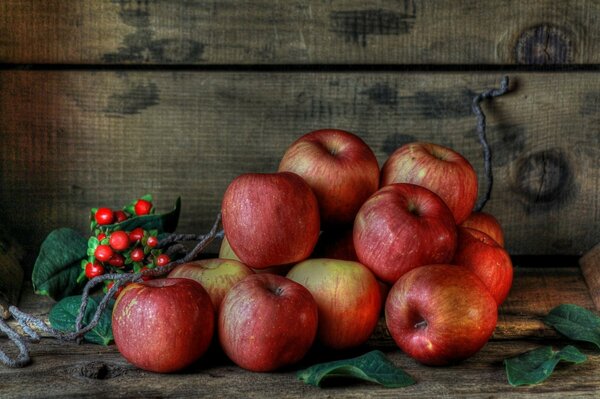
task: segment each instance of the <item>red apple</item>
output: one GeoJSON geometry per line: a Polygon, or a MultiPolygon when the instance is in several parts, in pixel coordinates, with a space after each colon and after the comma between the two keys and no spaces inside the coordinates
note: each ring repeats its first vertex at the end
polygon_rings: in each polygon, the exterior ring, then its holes
{"type": "Polygon", "coordinates": [[[399,347],[411,357],[426,365],[445,365],[468,358],[480,350],[490,338],[495,328],[497,320],[497,306],[495,301],[479,278],[466,268],[452,265],[427,265],[410,271],[400,278],[393,286],[388,295],[385,308],[386,323],[391,336],[399,347]]]}
{"type": "Polygon", "coordinates": [[[226,236],[224,236],[220,247],[218,257],[222,259],[230,259],[238,261],[240,261],[240,260],[235,253],[231,247],[228,241],[226,236]]]}
{"type": "Polygon", "coordinates": [[[485,233],[477,230],[463,227],[458,227],[458,244],[454,259],[452,263],[469,269],[480,278],[496,301],[498,306],[506,299],[512,285],[513,271],[512,263],[509,254],[498,243],[485,233]]]}
{"type": "Polygon", "coordinates": [[[500,246],[504,247],[504,236],[502,228],[497,219],[491,214],[483,212],[472,212],[466,220],[461,225],[461,226],[481,231],[485,233],[497,242],[500,246]]]}
{"type": "Polygon", "coordinates": [[[358,262],[347,261],[332,259],[310,259],[295,265],[286,276],[307,288],[313,296],[318,306],[319,312],[318,339],[324,346],[335,349],[345,349],[359,346],[368,340],[377,324],[379,318],[381,306],[381,294],[379,284],[370,270],[358,262]]]}
{"type": "Polygon", "coordinates": [[[437,144],[416,142],[406,144],[396,150],[386,161],[381,172],[381,185],[385,186],[394,183],[410,183],[426,187],[440,196],[452,211],[456,224],[460,224],[469,216],[476,202],[478,189],[478,182],[476,173],[471,165],[463,156],[451,149],[437,144]]]}
{"type": "Polygon", "coordinates": [[[322,129],[304,135],[294,142],[286,151],[279,165],[279,171],[293,172],[303,177],[313,190],[318,200],[321,218],[322,226],[345,225],[351,225],[358,210],[368,197],[378,189],[379,181],[379,169],[378,162],[373,152],[363,140],[354,134],[342,130],[330,129],[322,129]]]}
{"type": "Polygon", "coordinates": [[[321,232],[313,253],[310,257],[314,258],[323,258],[344,260],[353,261],[358,261],[354,247],[353,238],[353,231],[350,227],[349,229],[337,230],[329,230],[321,232]]]}
{"type": "Polygon", "coordinates": [[[210,344],[214,332],[215,316],[211,300],[205,289],[198,282],[188,279],[156,279],[138,283],[133,283],[126,286],[116,300],[112,316],[112,327],[116,346],[125,359],[137,367],[149,371],[164,373],[173,372],[184,368],[199,359],[206,351],[210,344]]]}
{"type": "Polygon", "coordinates": [[[356,253],[360,262],[370,268],[378,278],[385,282],[392,284],[406,272],[419,266],[435,263],[449,263],[452,259],[456,246],[456,228],[453,216],[447,206],[436,194],[425,188],[410,184],[391,184],[379,190],[362,206],[356,218],[353,234],[356,253]]]}
{"type": "Polygon", "coordinates": [[[296,282],[281,276],[270,274],[253,274],[236,284],[228,293],[222,302],[218,320],[219,339],[222,347],[227,356],[240,367],[253,371],[272,371],[297,362],[302,359],[310,348],[316,336],[318,321],[318,311],[317,304],[308,290],[296,282]]]}
{"type": "Polygon", "coordinates": [[[318,238],[320,227],[318,206],[316,198],[308,184],[299,176],[289,171],[271,174],[244,174],[234,179],[225,192],[222,204],[222,221],[225,234],[233,251],[243,263],[252,268],[258,269],[298,262],[308,257],[313,250],[318,238]]]}
{"type": "Polygon", "coordinates": [[[228,291],[238,282],[254,272],[242,263],[238,261],[230,259],[215,259],[204,259],[183,264],[177,266],[169,273],[168,278],[190,278],[200,283],[205,289],[209,295],[213,304],[214,309],[218,311],[223,298],[228,291]]]}
{"type": "MultiPolygon", "coordinates": [[[[287,265],[280,265],[263,268],[250,268],[253,272],[258,273],[270,273],[285,276],[294,264],[289,264],[287,265]]],[[[226,259],[233,259],[239,261],[239,259],[232,249],[225,235],[220,246],[219,254],[219,258],[226,259]]]]}

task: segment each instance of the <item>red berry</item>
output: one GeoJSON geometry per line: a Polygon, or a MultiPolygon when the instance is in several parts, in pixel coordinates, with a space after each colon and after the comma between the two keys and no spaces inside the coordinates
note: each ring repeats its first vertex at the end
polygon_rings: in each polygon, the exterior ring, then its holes
{"type": "Polygon", "coordinates": [[[141,240],[142,239],[145,232],[144,231],[141,227],[137,227],[139,228],[136,228],[129,233],[129,238],[132,244],[133,243],[134,243],[141,240]]]}
{"type": "Polygon", "coordinates": [[[156,262],[157,266],[161,267],[167,265],[170,261],[170,257],[166,254],[161,254],[156,258],[156,262]]]}
{"type": "Polygon", "coordinates": [[[109,245],[98,245],[94,253],[95,258],[102,262],[104,262],[109,261],[113,254],[114,253],[112,249],[109,245]]]}
{"type": "Polygon", "coordinates": [[[124,231],[116,231],[111,233],[109,241],[110,245],[113,249],[117,251],[121,251],[125,250],[129,247],[130,241],[129,235],[124,231]]]}
{"type": "Polygon", "coordinates": [[[141,262],[144,258],[144,252],[142,248],[138,247],[135,247],[131,252],[130,256],[133,262],[141,262]]]}
{"type": "Polygon", "coordinates": [[[170,257],[166,254],[160,254],[156,259],[156,265],[159,267],[166,266],[169,262],[170,264],[171,260],[170,257]]]}
{"type": "Polygon", "coordinates": [[[107,225],[112,223],[114,218],[114,216],[113,211],[109,208],[100,208],[96,211],[95,216],[95,218],[96,222],[100,225],[107,225]]]}
{"type": "Polygon", "coordinates": [[[147,240],[147,245],[152,248],[156,247],[158,245],[158,241],[157,237],[153,236],[149,236],[147,240]]]}
{"type": "Polygon", "coordinates": [[[104,233],[99,233],[97,237],[98,241],[101,241],[105,239],[106,238],[106,234],[104,233]]]}
{"type": "Polygon", "coordinates": [[[138,199],[134,206],[135,214],[138,216],[146,215],[149,214],[152,207],[152,203],[146,200],[142,199],[138,199]]]}
{"type": "Polygon", "coordinates": [[[125,260],[123,256],[123,255],[116,253],[110,258],[109,263],[110,265],[114,267],[121,268],[124,266],[125,260]]]}
{"type": "Polygon", "coordinates": [[[96,262],[92,263],[88,262],[86,265],[85,270],[85,274],[88,279],[91,279],[97,276],[104,274],[104,269],[102,265],[96,262]]]}
{"type": "Polygon", "coordinates": [[[116,210],[118,211],[114,211],[114,216],[115,218],[117,223],[123,222],[124,221],[128,219],[128,218],[127,214],[124,211],[120,210],[116,210]]]}

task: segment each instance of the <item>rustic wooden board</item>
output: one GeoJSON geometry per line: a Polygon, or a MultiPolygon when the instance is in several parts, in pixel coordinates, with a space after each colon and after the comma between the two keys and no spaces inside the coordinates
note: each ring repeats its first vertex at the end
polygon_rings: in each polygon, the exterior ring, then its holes
{"type": "MultiPolygon", "coordinates": [[[[589,345],[578,345],[589,357],[588,362],[575,366],[558,366],[556,374],[543,384],[535,387],[513,388],[507,383],[502,360],[538,346],[551,344],[559,348],[567,343],[545,326],[536,331],[530,327],[539,322],[539,317],[558,304],[569,302],[593,309],[593,304],[578,267],[554,268],[517,268],[512,291],[502,308],[500,322],[492,340],[477,355],[462,363],[451,367],[435,368],[422,366],[401,353],[391,341],[371,340],[368,346],[343,354],[335,354],[315,350],[300,364],[287,371],[259,374],[245,371],[234,365],[215,347],[202,360],[184,372],[172,375],[160,375],[137,370],[121,357],[114,346],[104,347],[87,344],[61,344],[51,339],[43,339],[41,343],[30,345],[34,363],[25,369],[9,369],[0,367],[0,393],[4,397],[80,397],[84,396],[123,397],[129,396],[152,397],[237,397],[253,398],[274,397],[288,398],[307,397],[414,397],[440,395],[466,397],[496,396],[509,397],[527,397],[542,394],[546,397],[595,397],[600,387],[600,353],[589,345]],[[416,386],[395,390],[389,390],[365,383],[358,383],[347,386],[340,384],[321,389],[307,386],[295,379],[294,371],[317,362],[344,356],[353,356],[374,348],[383,350],[393,362],[414,377],[419,382],[416,386]],[[523,323],[529,325],[528,330],[522,329],[523,323]],[[520,318],[521,324],[513,323],[520,318]]],[[[20,305],[22,309],[43,317],[52,305],[52,301],[33,295],[30,285],[24,294],[20,305]]],[[[14,354],[4,338],[0,338],[0,345],[14,354]]]]}
{"type": "Polygon", "coordinates": [[[596,309],[600,310],[600,243],[595,246],[582,257],[581,257],[579,262],[581,270],[595,305],[596,309]]]}
{"type": "Polygon", "coordinates": [[[22,286],[24,278],[24,272],[21,263],[24,256],[24,250],[11,236],[10,231],[0,223],[0,318],[9,318],[8,309],[10,305],[18,305],[22,286]]]}
{"type": "MultiPolygon", "coordinates": [[[[179,232],[207,232],[220,208],[220,199],[230,180],[241,173],[274,171],[287,146],[302,134],[317,128],[335,127],[356,132],[374,149],[381,166],[389,153],[405,142],[424,139],[453,147],[467,157],[479,172],[484,170],[469,103],[475,93],[498,84],[501,73],[309,73],[42,71],[5,71],[0,73],[0,207],[3,218],[34,257],[43,238],[53,229],[67,225],[85,232],[89,209],[94,206],[118,207],[145,193],[153,193],[159,210],[170,210],[177,196],[182,195],[183,207],[179,232]]],[[[494,157],[495,186],[486,210],[497,216],[504,228],[510,254],[582,254],[600,240],[600,164],[600,80],[597,73],[515,73],[512,77],[512,92],[483,106],[488,115],[489,137],[494,157]]]]}
{"type": "Polygon", "coordinates": [[[436,64],[597,64],[600,60],[600,26],[597,22],[600,4],[592,0],[529,0],[525,1],[503,0],[494,2],[437,0],[353,0],[341,2],[313,0],[308,1],[294,0],[274,3],[268,0],[242,1],[212,1],[202,0],[179,2],[164,0],[105,0],[99,1],[57,0],[35,1],[5,0],[0,3],[0,62],[21,63],[114,64],[436,64]]]}

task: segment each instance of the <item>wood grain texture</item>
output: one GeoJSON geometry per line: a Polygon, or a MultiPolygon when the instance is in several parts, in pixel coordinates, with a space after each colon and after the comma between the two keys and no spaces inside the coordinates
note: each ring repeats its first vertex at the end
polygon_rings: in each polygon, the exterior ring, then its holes
{"type": "Polygon", "coordinates": [[[313,0],[308,1],[294,0],[274,3],[267,0],[200,0],[180,2],[165,0],[103,0],[99,1],[59,0],[36,1],[4,0],[0,5],[0,62],[23,63],[102,64],[452,64],[594,64],[600,63],[600,26],[597,22],[600,4],[592,0],[529,0],[525,1],[503,0],[494,2],[437,0],[352,0],[341,2],[313,0]]]}
{"type": "MultiPolygon", "coordinates": [[[[373,148],[381,166],[393,149],[411,140],[431,141],[452,147],[465,155],[479,172],[483,170],[481,150],[475,134],[475,120],[469,108],[473,94],[498,84],[500,73],[285,73],[29,71],[5,71],[0,74],[0,206],[4,219],[31,256],[50,230],[67,225],[85,232],[89,209],[94,206],[119,207],[144,193],[153,193],[159,211],[168,211],[180,194],[183,202],[179,232],[207,232],[220,208],[221,197],[229,182],[240,173],[274,171],[287,146],[302,134],[318,128],[335,127],[355,132],[373,148]]],[[[486,210],[497,217],[505,230],[508,251],[512,254],[582,254],[600,240],[600,166],[597,161],[600,155],[600,80],[596,73],[519,73],[512,76],[511,93],[483,106],[488,116],[488,135],[493,153],[495,186],[486,210]]]]}
{"type": "Polygon", "coordinates": [[[595,305],[596,310],[600,311],[600,243],[595,246],[583,256],[580,259],[579,264],[590,294],[595,305]]]}
{"type": "Polygon", "coordinates": [[[24,256],[24,250],[11,236],[10,231],[0,223],[0,317],[5,318],[9,318],[8,307],[11,305],[18,305],[22,286],[24,278],[24,272],[21,263],[24,256]]]}
{"type": "MultiPolygon", "coordinates": [[[[551,345],[562,347],[567,344],[560,336],[543,325],[539,319],[540,314],[560,303],[569,302],[589,308],[594,307],[578,267],[553,268],[536,268],[517,268],[512,291],[502,308],[498,326],[492,340],[477,354],[463,363],[449,367],[427,367],[420,365],[397,349],[391,340],[385,341],[375,337],[364,347],[344,353],[332,353],[315,347],[301,363],[288,370],[272,373],[251,373],[237,367],[215,346],[197,363],[183,372],[170,375],[161,375],[141,371],[127,363],[118,353],[115,346],[104,347],[87,344],[62,344],[52,339],[44,339],[38,344],[30,344],[34,364],[22,369],[0,368],[0,391],[4,397],[59,397],[64,398],[88,396],[117,397],[233,397],[256,398],[272,397],[289,398],[306,397],[407,398],[442,395],[450,397],[532,397],[541,395],[552,398],[577,397],[595,397],[600,387],[600,355],[592,346],[578,345],[589,358],[587,362],[576,366],[559,366],[553,376],[541,385],[532,387],[512,388],[507,382],[502,362],[505,358],[516,355],[541,345],[551,345]],[[306,385],[295,379],[295,371],[318,362],[358,355],[370,349],[381,349],[397,365],[402,368],[417,380],[417,385],[402,389],[390,390],[366,383],[339,383],[320,390],[306,385]],[[540,298],[540,286],[549,294],[540,298]]],[[[20,305],[24,310],[44,318],[54,301],[35,296],[28,284],[20,305]]],[[[0,345],[8,351],[15,354],[4,338],[0,338],[0,345]]]]}

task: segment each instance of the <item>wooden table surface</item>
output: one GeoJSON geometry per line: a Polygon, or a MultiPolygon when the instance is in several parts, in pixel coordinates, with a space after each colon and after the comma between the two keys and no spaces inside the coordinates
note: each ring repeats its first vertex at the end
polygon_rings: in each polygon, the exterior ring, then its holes
{"type": "MultiPolygon", "coordinates": [[[[183,372],[167,375],[155,374],[137,369],[122,358],[114,345],[105,347],[85,343],[80,345],[60,342],[50,338],[43,338],[39,344],[29,344],[33,361],[30,366],[20,369],[0,368],[0,398],[25,397],[30,398],[133,397],[233,397],[254,398],[275,397],[279,398],[314,397],[322,398],[343,397],[392,397],[396,398],[433,397],[524,397],[540,395],[553,398],[577,397],[598,397],[600,393],[600,351],[587,344],[575,343],[588,357],[587,361],[579,365],[559,364],[552,376],[544,384],[528,387],[513,387],[508,384],[502,360],[542,345],[550,344],[560,349],[569,342],[542,323],[539,319],[557,304],[573,303],[595,310],[589,289],[579,267],[543,268],[521,267],[517,265],[513,288],[509,297],[501,308],[498,326],[491,341],[476,355],[460,364],[449,367],[426,367],[409,358],[393,345],[385,330],[379,329],[367,345],[350,353],[336,354],[313,350],[302,363],[288,370],[271,373],[252,373],[239,368],[226,358],[216,345],[198,362],[183,372]],[[387,389],[367,382],[339,381],[322,388],[309,386],[296,379],[295,373],[298,369],[338,357],[358,355],[372,349],[381,349],[392,362],[406,371],[417,381],[416,385],[399,389],[387,389]]],[[[26,284],[20,305],[24,310],[44,317],[54,301],[33,294],[26,284]]],[[[1,347],[14,355],[16,352],[6,339],[0,338],[1,347]]]]}

